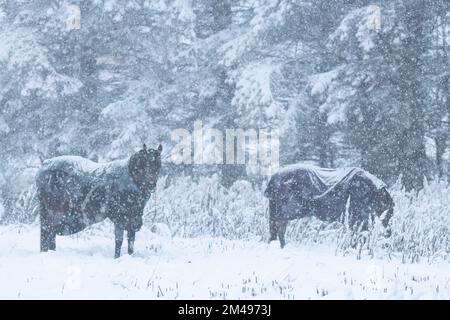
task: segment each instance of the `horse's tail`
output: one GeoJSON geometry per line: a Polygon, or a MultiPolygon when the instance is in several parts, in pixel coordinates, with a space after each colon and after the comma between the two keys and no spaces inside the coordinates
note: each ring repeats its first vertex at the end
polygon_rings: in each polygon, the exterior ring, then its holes
{"type": "Polygon", "coordinates": [[[59,180],[60,174],[54,171],[50,170],[40,170],[37,175],[36,180],[36,186],[38,191],[38,195],[41,197],[53,193],[55,190],[60,184],[58,180],[59,180]]]}
{"type": "Polygon", "coordinates": [[[64,203],[69,201],[67,193],[65,189],[65,184],[68,179],[68,175],[66,172],[59,170],[44,170],[39,171],[36,178],[37,196],[41,203],[45,202],[47,206],[52,203],[57,203],[55,202],[64,203]]]}

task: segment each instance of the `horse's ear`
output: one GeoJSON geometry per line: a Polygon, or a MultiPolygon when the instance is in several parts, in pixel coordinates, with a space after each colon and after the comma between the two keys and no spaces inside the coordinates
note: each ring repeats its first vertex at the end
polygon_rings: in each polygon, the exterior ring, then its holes
{"type": "Polygon", "coordinates": [[[147,151],[147,147],[145,143],[143,145],[143,150],[146,151],[147,151]]]}
{"type": "Polygon", "coordinates": [[[159,151],[160,154],[162,152],[163,148],[161,144],[160,143],[157,150],[159,151]]]}

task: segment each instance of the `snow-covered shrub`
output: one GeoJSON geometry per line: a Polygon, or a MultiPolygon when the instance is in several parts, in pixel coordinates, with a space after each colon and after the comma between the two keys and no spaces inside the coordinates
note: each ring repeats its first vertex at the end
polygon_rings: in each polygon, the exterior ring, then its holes
{"type": "Polygon", "coordinates": [[[267,200],[262,196],[261,188],[256,188],[246,181],[238,181],[228,190],[221,185],[217,174],[210,177],[203,177],[196,181],[188,176],[178,178],[165,187],[166,178],[160,179],[157,191],[152,197],[147,207],[144,221],[150,225],[156,222],[165,223],[169,228],[173,236],[194,237],[203,235],[220,236],[235,239],[243,238],[252,235],[263,235],[268,225],[266,216],[267,200]]]}
{"type": "Polygon", "coordinates": [[[166,224],[162,223],[156,223],[152,225],[150,229],[151,232],[158,235],[162,237],[170,237],[171,235],[171,234],[170,230],[166,224]]]}
{"type": "MultiPolygon", "coordinates": [[[[37,214],[38,216],[37,208],[36,189],[34,185],[32,185],[27,188],[21,191],[13,200],[8,207],[9,211],[4,213],[3,220],[8,223],[30,223],[36,220],[37,214]]],[[[2,215],[0,215],[0,220],[2,219],[2,215]]]]}
{"type": "Polygon", "coordinates": [[[4,208],[4,212],[3,216],[0,216],[0,221],[3,223],[29,223],[34,221],[37,216],[37,207],[36,190],[34,182],[35,176],[37,171],[37,167],[31,167],[20,168],[12,172],[8,172],[5,176],[4,180],[0,179],[0,192],[2,197],[1,201],[4,208]]]}
{"type": "Polygon", "coordinates": [[[391,190],[396,206],[395,214],[392,220],[392,250],[397,251],[402,253],[403,259],[412,260],[416,260],[420,257],[426,257],[430,260],[440,257],[448,260],[450,252],[450,186],[445,182],[432,181],[434,182],[426,183],[424,187],[417,195],[405,193],[401,188],[398,182],[391,190]]]}

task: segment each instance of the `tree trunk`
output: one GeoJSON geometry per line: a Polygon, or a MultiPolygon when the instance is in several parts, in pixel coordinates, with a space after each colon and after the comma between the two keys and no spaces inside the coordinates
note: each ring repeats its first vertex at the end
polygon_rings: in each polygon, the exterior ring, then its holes
{"type": "Polygon", "coordinates": [[[439,135],[433,140],[435,140],[436,150],[436,166],[439,179],[443,178],[443,154],[445,153],[446,147],[446,140],[447,140],[445,135],[439,135]]]}
{"type": "Polygon", "coordinates": [[[423,188],[423,182],[426,172],[425,131],[425,126],[424,122],[425,116],[424,110],[425,96],[423,85],[424,81],[424,59],[426,52],[427,43],[426,26],[427,16],[429,12],[429,5],[420,0],[408,0],[403,2],[400,8],[401,19],[404,26],[405,34],[401,51],[399,72],[400,78],[399,88],[403,102],[408,106],[409,121],[410,125],[404,134],[400,142],[403,148],[399,158],[400,168],[400,172],[403,178],[403,185],[407,191],[415,190],[417,191],[423,188]]]}

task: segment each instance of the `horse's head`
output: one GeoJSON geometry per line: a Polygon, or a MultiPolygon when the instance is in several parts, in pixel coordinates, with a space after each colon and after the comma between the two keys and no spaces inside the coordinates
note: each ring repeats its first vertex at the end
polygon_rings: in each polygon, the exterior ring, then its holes
{"type": "Polygon", "coordinates": [[[147,149],[146,145],[144,144],[142,149],[131,156],[128,164],[130,173],[136,183],[141,190],[145,192],[153,192],[156,186],[160,171],[161,167],[161,159],[162,145],[159,145],[157,149],[147,149]]]}

